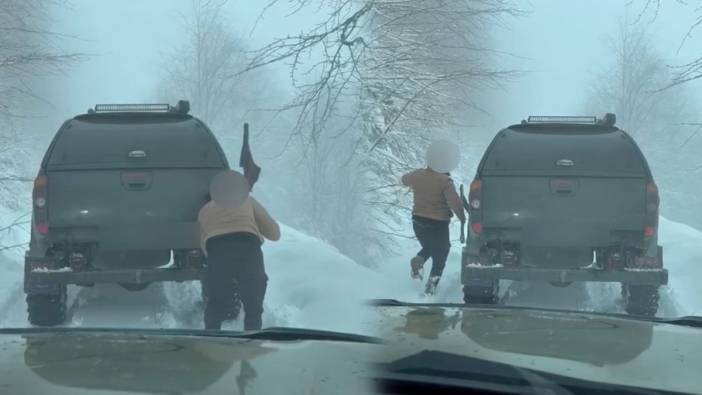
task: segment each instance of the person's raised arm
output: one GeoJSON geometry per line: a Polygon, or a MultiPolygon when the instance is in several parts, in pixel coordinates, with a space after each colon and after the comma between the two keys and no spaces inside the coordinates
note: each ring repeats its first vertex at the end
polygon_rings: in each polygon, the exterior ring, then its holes
{"type": "Polygon", "coordinates": [[[260,203],[255,200],[256,199],[251,198],[253,202],[254,208],[254,217],[259,230],[264,237],[269,240],[274,241],[278,241],[281,235],[280,232],[280,228],[278,224],[270,215],[260,203]]]}

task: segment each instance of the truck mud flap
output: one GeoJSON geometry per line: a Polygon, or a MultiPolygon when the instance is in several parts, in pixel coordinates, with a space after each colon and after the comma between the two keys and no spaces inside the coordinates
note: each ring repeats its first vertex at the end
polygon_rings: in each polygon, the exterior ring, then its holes
{"type": "Polygon", "coordinates": [[[511,268],[496,266],[472,266],[463,268],[462,277],[463,284],[469,284],[481,280],[494,280],[539,281],[563,283],[578,282],[616,282],[632,284],[664,285],[668,283],[668,271],[664,269],[648,269],[612,271],[585,269],[567,269],[563,270],[557,269],[527,268],[511,268]]]}
{"type": "Polygon", "coordinates": [[[32,272],[30,277],[26,284],[26,288],[31,284],[89,284],[112,283],[145,284],[156,282],[174,281],[178,282],[200,280],[204,275],[204,270],[200,268],[194,269],[156,269],[134,270],[114,270],[92,271],[77,272],[65,271],[52,271],[32,272]]]}

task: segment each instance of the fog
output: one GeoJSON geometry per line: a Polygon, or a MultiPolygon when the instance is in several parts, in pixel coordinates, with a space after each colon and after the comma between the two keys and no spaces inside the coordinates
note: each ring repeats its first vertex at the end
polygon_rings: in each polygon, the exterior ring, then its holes
{"type": "MultiPolygon", "coordinates": [[[[606,36],[615,32],[619,18],[637,19],[641,9],[636,2],[600,0],[596,1],[578,0],[564,2],[556,0],[531,1],[520,4],[527,14],[521,17],[510,18],[495,26],[495,49],[510,55],[500,58],[502,68],[524,70],[524,74],[494,93],[496,102],[488,108],[495,121],[489,133],[495,132],[494,128],[518,121],[529,114],[579,114],[593,77],[611,54],[605,43],[606,36]]],[[[151,99],[162,70],[164,56],[186,37],[181,23],[191,6],[188,0],[175,1],[157,0],[145,2],[74,1],[70,8],[57,10],[55,18],[57,30],[78,37],[63,43],[65,48],[92,55],[84,61],[72,67],[54,83],[61,87],[60,97],[49,97],[53,107],[49,114],[62,119],[84,111],[98,102],[138,102],[151,99]]],[[[290,17],[286,17],[292,7],[278,6],[267,11],[261,20],[262,3],[232,0],[227,7],[229,20],[233,29],[252,49],[265,45],[271,39],[297,33],[320,19],[320,11],[304,9],[290,17]]],[[[695,17],[682,5],[675,2],[665,5],[655,19],[649,12],[639,21],[650,29],[656,47],[672,66],[694,58],[700,41],[694,36],[680,49],[681,42],[695,17]]],[[[276,68],[282,86],[287,85],[287,70],[282,66],[276,68]]]]}
{"type": "MultiPolygon", "coordinates": [[[[497,48],[514,55],[506,64],[527,71],[524,75],[499,92],[497,102],[491,109],[501,126],[517,121],[530,114],[582,114],[582,107],[596,73],[606,67],[613,55],[607,44],[607,36],[614,34],[619,20],[628,18],[633,24],[641,13],[640,3],[625,1],[569,1],[544,0],[531,2],[530,15],[506,21],[504,29],[498,29],[497,48]]],[[[642,15],[640,23],[650,30],[654,45],[670,65],[680,64],[694,58],[700,43],[693,37],[678,51],[685,36],[695,17],[679,3],[666,3],[654,21],[651,14],[642,15]]]]}
{"type": "MultiPolygon", "coordinates": [[[[643,90],[664,88],[676,67],[699,57],[702,45],[698,30],[682,43],[696,18],[690,7],[677,2],[665,2],[659,11],[644,8],[645,1],[535,0],[518,2],[519,12],[498,15],[469,26],[479,45],[466,52],[442,53],[454,43],[441,42],[446,36],[433,37],[443,44],[438,52],[449,60],[447,70],[464,61],[485,74],[496,74],[454,83],[438,81],[438,88],[420,97],[418,106],[407,111],[413,116],[393,118],[400,104],[415,92],[400,84],[388,83],[400,67],[383,69],[380,63],[393,63],[393,50],[380,51],[379,60],[367,68],[381,71],[371,83],[360,88],[341,84],[339,100],[323,109],[334,108],[325,119],[314,104],[306,115],[301,105],[283,112],[274,111],[304,96],[307,83],[315,82],[326,70],[313,67],[326,56],[318,47],[302,55],[300,68],[292,68],[293,56],[239,75],[258,51],[278,39],[308,32],[327,20],[331,2],[281,1],[264,11],[265,1],[230,0],[216,13],[225,29],[216,37],[224,42],[204,41],[217,54],[233,36],[235,47],[225,60],[228,68],[207,83],[228,89],[201,95],[210,103],[193,95],[192,77],[186,69],[195,56],[191,52],[195,0],[91,1],[71,0],[54,4],[49,12],[50,30],[59,34],[51,38],[50,48],[80,55],[80,60],[63,65],[60,72],[40,73],[22,82],[28,84],[34,99],[20,103],[21,117],[12,118],[13,130],[21,136],[14,147],[23,150],[3,159],[10,175],[26,179],[1,190],[3,222],[31,212],[30,181],[36,174],[39,162],[61,122],[85,112],[96,104],[191,101],[192,114],[208,122],[223,147],[233,168],[238,163],[242,123],[249,122],[252,130],[252,150],[264,172],[253,193],[287,227],[293,239],[283,240],[291,250],[270,246],[280,258],[299,257],[305,253],[293,248],[297,239],[303,240],[307,249],[319,248],[357,279],[368,276],[374,285],[366,296],[414,298],[418,292],[414,285],[397,285],[383,289],[382,282],[406,281],[409,259],[418,247],[412,233],[409,192],[396,185],[400,175],[412,168],[424,166],[423,154],[431,139],[446,138],[457,142],[462,152],[461,165],[452,173],[455,183],[469,185],[484,150],[498,131],[531,115],[601,115],[620,110],[601,96],[609,86],[598,82],[617,62],[612,39],[623,25],[646,32],[652,52],[664,65],[663,79],[643,90]],[[380,99],[385,88],[393,91],[394,96],[380,99]]],[[[668,90],[667,104],[631,133],[646,154],[662,194],[662,215],[675,223],[665,224],[697,241],[695,230],[681,227],[678,222],[702,230],[701,136],[695,136],[695,126],[680,126],[683,123],[699,123],[702,79],[668,90]]],[[[460,244],[455,240],[440,301],[458,301],[460,244]]],[[[271,305],[267,323],[303,323],[287,316],[300,316],[307,305],[271,305]]],[[[30,233],[25,225],[8,233],[1,247],[27,242],[30,233]]],[[[682,307],[669,291],[663,313],[700,312],[694,308],[682,307]]],[[[19,263],[23,252],[20,247],[3,251],[14,262],[19,263]]],[[[407,74],[432,71],[432,65],[409,65],[407,74]]],[[[325,270],[322,257],[305,266],[314,273],[325,270]]],[[[307,294],[279,294],[280,299],[304,300],[307,294]]],[[[619,113],[622,127],[635,125],[634,120],[619,113]]],[[[391,36],[377,38],[382,44],[396,45],[391,36]]],[[[674,253],[676,265],[683,265],[683,254],[674,253]]],[[[345,298],[354,291],[342,286],[345,298]]],[[[457,225],[452,228],[453,239],[457,239],[457,225]]],[[[301,276],[283,276],[297,282],[301,276]]],[[[609,305],[604,310],[621,311],[609,305]]]]}
{"type": "MultiPolygon", "coordinates": [[[[40,156],[55,131],[64,120],[85,111],[97,103],[133,103],[183,99],[191,100],[195,115],[203,117],[221,138],[231,161],[235,161],[241,124],[250,121],[255,136],[266,128],[267,134],[254,141],[268,175],[261,182],[284,187],[290,168],[299,169],[301,153],[280,157],[297,116],[295,110],[280,115],[256,110],[276,108],[293,99],[298,92],[291,83],[289,61],[276,62],[251,77],[254,81],[265,80],[267,85],[237,86],[226,103],[212,110],[227,114],[216,121],[214,115],[203,114],[196,98],[177,93],[159,94],[174,58],[190,40],[188,22],[192,18],[195,2],[188,1],[111,2],[74,0],[65,7],[60,3],[51,10],[51,29],[64,35],[51,44],[62,50],[84,54],[83,60],[69,65],[59,74],[38,75],[30,83],[41,101],[32,102],[22,133],[39,138],[31,153],[40,156]]],[[[459,170],[461,183],[468,182],[483,150],[499,129],[535,114],[584,114],[594,107],[588,105],[597,76],[612,66],[614,56],[608,37],[615,35],[622,20],[647,30],[653,46],[667,65],[678,65],[695,58],[700,40],[694,35],[680,46],[695,17],[682,3],[667,4],[658,11],[644,8],[644,2],[616,1],[542,1],[519,2],[521,14],[501,16],[488,24],[485,46],[496,52],[488,60],[491,69],[513,71],[518,73],[470,91],[471,108],[455,106],[448,113],[454,114],[459,126],[397,125],[402,128],[431,127],[436,137],[452,135],[463,144],[464,159],[459,170]]],[[[263,3],[231,0],[223,6],[222,20],[249,56],[276,38],[299,34],[324,21],[329,11],[328,7],[306,6],[297,11],[296,3],[280,2],[264,11],[263,3]]],[[[671,218],[702,228],[702,217],[667,203],[664,195],[664,213],[670,211],[671,218]]],[[[700,102],[699,82],[691,82],[685,89],[692,109],[700,102]]],[[[655,139],[639,139],[645,152],[662,149],[655,139]]],[[[664,120],[666,124],[698,121],[693,110],[682,119],[664,120]]],[[[693,133],[693,128],[679,128],[674,131],[679,140],[693,133]]],[[[288,220],[291,207],[281,205],[275,208],[288,220]]],[[[657,170],[659,157],[651,160],[655,175],[669,169],[657,170]]],[[[697,164],[684,162],[679,165],[688,170],[697,164]]],[[[424,147],[427,142],[415,141],[417,147],[424,147]]],[[[606,112],[617,109],[596,107],[606,112]]],[[[697,139],[691,139],[692,153],[697,139]]]]}

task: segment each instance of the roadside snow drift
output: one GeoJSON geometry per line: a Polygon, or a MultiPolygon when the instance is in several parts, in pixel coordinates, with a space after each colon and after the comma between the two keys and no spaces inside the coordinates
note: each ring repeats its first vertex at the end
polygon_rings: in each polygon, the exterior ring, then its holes
{"type": "MultiPolygon", "coordinates": [[[[306,235],[290,227],[282,226],[282,239],[277,242],[266,242],[263,247],[266,270],[269,278],[264,307],[264,326],[285,326],[367,333],[370,328],[369,322],[371,311],[364,304],[367,299],[386,295],[384,279],[376,272],[359,265],[339,252],[333,247],[315,238],[306,235]]],[[[167,289],[168,298],[174,306],[193,306],[199,304],[199,284],[189,284],[186,291],[182,284],[168,284],[167,289]],[[181,300],[184,293],[186,301],[181,300]]],[[[226,329],[241,329],[243,324],[241,319],[222,325],[226,329]]],[[[201,307],[192,325],[201,325],[201,307]]]]}
{"type": "MultiPolygon", "coordinates": [[[[404,246],[406,253],[379,263],[380,270],[376,271],[360,266],[326,243],[283,225],[281,241],[264,243],[265,264],[269,279],[264,309],[264,326],[302,327],[362,333],[371,333],[374,317],[364,301],[371,298],[390,298],[414,302],[462,302],[460,278],[460,244],[455,240],[436,297],[423,296],[423,282],[410,280],[409,261],[418,248],[416,242],[408,241],[404,246]]],[[[203,309],[199,283],[157,283],[140,292],[128,292],[116,285],[97,286],[90,288],[71,287],[69,292],[70,316],[66,326],[142,327],[153,328],[202,328],[203,309]]],[[[661,242],[664,247],[664,262],[670,273],[670,284],[661,290],[662,297],[660,315],[702,315],[702,288],[698,284],[702,275],[702,231],[661,218],[661,242]]],[[[545,287],[523,287],[507,284],[502,287],[503,295],[508,304],[616,312],[621,312],[618,285],[579,286],[575,284],[565,288],[545,287]]],[[[22,290],[22,249],[6,251],[0,257],[0,326],[9,327],[27,326],[26,307],[22,290]]],[[[235,321],[223,324],[225,329],[242,329],[242,317],[235,321]]],[[[22,243],[17,234],[11,234],[11,243],[22,243]]],[[[454,235],[458,234],[457,229],[452,229],[454,235]]]]}
{"type": "MultiPolygon", "coordinates": [[[[664,249],[664,264],[669,272],[669,284],[661,288],[659,316],[702,315],[702,244],[702,232],[694,228],[660,217],[660,243],[664,249]]],[[[580,284],[576,283],[564,288],[553,287],[548,284],[522,284],[503,281],[501,285],[501,299],[507,304],[512,305],[624,313],[619,284],[580,284]]],[[[462,303],[462,292],[460,280],[460,244],[454,240],[444,273],[436,295],[432,297],[422,296],[423,282],[409,279],[409,261],[419,248],[417,241],[405,243],[406,253],[391,259],[380,269],[388,284],[386,298],[393,298],[410,302],[437,302],[462,303]]],[[[457,226],[451,228],[452,235],[456,235],[460,232],[457,226]]],[[[431,263],[427,262],[425,273],[430,269],[431,263]]]]}
{"type": "Polygon", "coordinates": [[[660,218],[660,242],[664,249],[664,265],[669,271],[669,283],[668,287],[669,296],[676,308],[678,315],[702,315],[702,232],[686,225],[660,218]]]}

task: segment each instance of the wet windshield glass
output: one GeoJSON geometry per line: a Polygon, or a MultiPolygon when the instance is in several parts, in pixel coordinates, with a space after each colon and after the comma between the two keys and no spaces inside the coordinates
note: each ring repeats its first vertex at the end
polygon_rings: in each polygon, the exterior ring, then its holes
{"type": "MultiPolygon", "coordinates": [[[[333,331],[395,339],[403,350],[380,362],[399,370],[417,361],[401,359],[428,349],[441,364],[452,351],[530,369],[527,360],[555,374],[594,380],[661,389],[655,366],[663,365],[683,376],[698,356],[661,354],[665,351],[695,349],[686,336],[676,337],[652,321],[702,315],[702,251],[702,110],[702,8],[690,1],[408,0],[157,0],[142,2],[71,0],[1,0],[0,11],[0,328],[73,328],[254,331],[283,328],[333,331]],[[379,307],[368,300],[394,300],[379,307]]],[[[48,353],[34,337],[25,343],[38,350],[26,363],[34,367],[72,342],[58,342],[48,353]]],[[[217,352],[206,351],[207,359],[218,370],[217,352]]],[[[85,340],[100,353],[112,347],[85,340]]],[[[207,385],[183,388],[196,393],[207,385]]]]}

